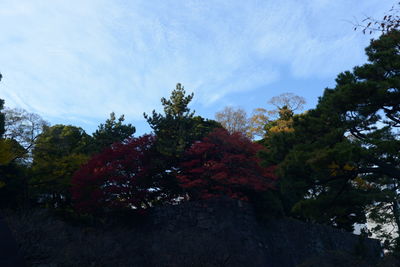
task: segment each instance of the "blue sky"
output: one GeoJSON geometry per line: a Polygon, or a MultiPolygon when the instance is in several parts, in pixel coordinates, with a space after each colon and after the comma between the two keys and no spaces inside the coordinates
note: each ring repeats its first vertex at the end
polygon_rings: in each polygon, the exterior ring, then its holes
{"type": "Polygon", "coordinates": [[[217,1],[205,0],[132,0],[128,1],[116,0],[0,0],[0,23],[2,30],[0,37],[0,71],[4,77],[0,85],[0,98],[5,99],[7,107],[18,107],[37,113],[52,124],[60,123],[81,126],[90,134],[114,111],[118,114],[125,114],[126,120],[136,126],[138,135],[150,130],[143,118],[143,112],[149,113],[154,109],[161,111],[160,97],[168,97],[177,82],[182,83],[188,92],[195,92],[195,97],[191,106],[198,115],[212,119],[215,113],[228,105],[242,107],[250,113],[256,107],[268,108],[267,101],[272,97],[288,91],[306,98],[308,108],[314,107],[326,87],[333,87],[336,74],[367,62],[363,51],[372,37],[353,30],[352,22],[371,16],[380,18],[396,1],[368,0],[302,0],[217,1]]]}

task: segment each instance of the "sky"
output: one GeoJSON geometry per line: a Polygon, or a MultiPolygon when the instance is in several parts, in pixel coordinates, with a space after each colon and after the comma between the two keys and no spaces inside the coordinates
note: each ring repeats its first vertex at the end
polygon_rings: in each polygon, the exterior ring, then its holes
{"type": "Polygon", "coordinates": [[[168,97],[178,82],[183,84],[188,93],[194,92],[195,96],[190,106],[198,115],[213,119],[215,113],[227,106],[241,107],[249,113],[256,107],[271,108],[267,103],[271,97],[288,92],[304,97],[307,102],[306,109],[313,108],[326,87],[334,87],[337,74],[365,63],[367,59],[363,51],[373,37],[354,30],[353,24],[369,16],[380,18],[396,1],[368,0],[283,0],[279,1],[265,0],[232,1],[224,0],[112,0],[0,0],[0,71],[3,76],[0,86],[0,98],[5,100],[7,107],[24,109],[38,114],[52,124],[69,124],[82,127],[90,134],[114,111],[118,116],[124,114],[127,122],[136,126],[137,132],[136,136],[151,131],[143,117],[143,112],[162,111],[160,97],[168,97]]]}

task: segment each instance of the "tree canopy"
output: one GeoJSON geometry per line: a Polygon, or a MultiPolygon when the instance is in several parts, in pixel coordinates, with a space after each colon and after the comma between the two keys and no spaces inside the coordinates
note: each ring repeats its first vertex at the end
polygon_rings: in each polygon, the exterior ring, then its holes
{"type": "Polygon", "coordinates": [[[245,110],[241,108],[236,108],[227,106],[223,110],[216,113],[215,116],[216,121],[217,121],[230,133],[235,133],[237,132],[246,135],[248,134],[249,122],[247,116],[247,114],[245,110]]]}
{"type": "Polygon", "coordinates": [[[28,112],[23,109],[13,108],[15,109],[6,108],[4,112],[5,114],[5,129],[4,138],[13,140],[20,145],[23,149],[19,153],[15,155],[15,159],[24,159],[30,162],[32,161],[32,155],[31,155],[35,142],[36,138],[40,135],[45,127],[50,124],[44,120],[37,114],[28,112]]]}
{"type": "Polygon", "coordinates": [[[152,166],[152,162],[154,155],[153,145],[155,141],[154,136],[148,135],[137,138],[131,138],[122,143],[116,143],[93,157],[75,173],[72,179],[72,197],[76,208],[81,212],[93,213],[94,214],[103,213],[107,210],[118,209],[132,209],[139,210],[147,208],[151,206],[157,201],[161,201],[162,195],[157,183],[157,174],[152,166]]]}
{"type": "Polygon", "coordinates": [[[133,135],[136,131],[135,127],[130,124],[123,124],[125,119],[123,114],[117,120],[114,112],[112,112],[109,119],[106,120],[106,122],[99,125],[97,130],[92,134],[92,149],[94,153],[98,153],[115,143],[121,142],[129,138],[133,137],[133,135]]]}
{"type": "MultiPolygon", "coordinates": [[[[4,100],[0,99],[0,207],[5,208],[11,208],[24,205],[26,201],[27,197],[26,169],[15,161],[19,156],[25,154],[25,150],[15,139],[5,138],[5,133],[6,117],[4,113],[4,100]]],[[[1,73],[0,75],[0,81],[1,79],[1,73]]]]}
{"type": "Polygon", "coordinates": [[[188,106],[193,97],[193,93],[187,95],[182,85],[178,83],[168,99],[162,97],[161,102],[164,108],[164,115],[153,110],[152,116],[145,114],[144,115],[150,126],[153,130],[156,140],[154,147],[157,151],[157,155],[154,159],[154,167],[160,171],[164,185],[165,192],[169,191],[169,194],[179,196],[182,192],[175,175],[179,169],[179,163],[186,149],[190,147],[194,142],[200,140],[206,135],[214,129],[222,126],[219,123],[212,120],[205,119],[199,116],[194,116],[195,112],[190,110],[188,106]]]}
{"type": "Polygon", "coordinates": [[[201,140],[192,145],[186,153],[185,158],[181,163],[181,172],[177,175],[181,185],[188,192],[191,199],[204,199],[223,195],[244,200],[249,200],[249,196],[254,192],[265,191],[274,187],[275,177],[273,173],[274,167],[265,168],[260,166],[257,156],[258,152],[263,149],[263,146],[252,142],[245,136],[238,132],[230,133],[224,129],[220,128],[215,130],[201,140]]]}
{"type": "Polygon", "coordinates": [[[82,128],[68,125],[62,125],[58,124],[50,127],[46,127],[44,131],[35,141],[35,146],[33,152],[32,174],[33,176],[30,182],[34,191],[38,197],[47,202],[54,207],[60,207],[70,205],[71,198],[70,195],[70,187],[71,179],[75,171],[79,169],[81,165],[85,163],[88,159],[89,146],[90,142],[90,136],[86,134],[82,128]]]}
{"type": "Polygon", "coordinates": [[[142,211],[155,205],[222,196],[253,201],[258,213],[268,213],[271,206],[277,206],[277,212],[306,221],[327,224],[353,232],[355,223],[373,222],[376,226],[371,229],[379,238],[388,240],[388,248],[400,248],[400,237],[395,238],[385,230],[385,225],[394,224],[396,233],[400,235],[400,46],[399,17],[387,15],[381,25],[371,22],[366,27],[377,26],[384,34],[372,41],[365,51],[368,58],[367,63],[339,74],[334,87],[325,89],[315,108],[300,114],[305,104],[305,98],[287,92],[272,98],[268,102],[274,109],[256,108],[249,119],[244,109],[227,107],[216,114],[216,121],[197,116],[189,106],[195,94],[188,94],[179,82],[168,98],[161,98],[162,113],[143,114],[152,129],[152,134],[134,138],[135,126],[125,123],[124,114],[117,118],[114,112],[90,137],[82,128],[70,125],[49,125],[39,116],[21,109],[4,108],[4,100],[0,99],[0,207],[16,207],[30,198],[49,207],[70,210],[72,202],[79,213],[104,214],[111,210],[131,210],[142,211]]]}
{"type": "Polygon", "coordinates": [[[355,67],[353,71],[339,74],[336,80],[336,88],[326,89],[316,108],[304,114],[293,117],[292,132],[279,134],[267,143],[275,154],[263,157],[269,162],[279,162],[278,173],[280,177],[280,188],[288,212],[310,220],[329,224],[350,230],[356,222],[365,223],[367,207],[378,207],[380,202],[391,203],[395,216],[397,205],[397,186],[399,177],[399,153],[400,149],[399,130],[400,100],[399,81],[399,48],[400,35],[398,31],[393,31],[372,42],[366,49],[369,62],[363,66],[355,67]]]}
{"type": "Polygon", "coordinates": [[[175,90],[173,90],[169,99],[161,98],[161,102],[164,110],[164,114],[158,113],[153,109],[152,116],[145,114],[143,115],[149,124],[157,138],[157,147],[160,153],[172,157],[179,157],[190,143],[192,142],[193,134],[195,134],[192,129],[193,123],[194,111],[191,111],[188,106],[193,97],[193,94],[186,95],[184,88],[180,83],[178,83],[175,90]]]}

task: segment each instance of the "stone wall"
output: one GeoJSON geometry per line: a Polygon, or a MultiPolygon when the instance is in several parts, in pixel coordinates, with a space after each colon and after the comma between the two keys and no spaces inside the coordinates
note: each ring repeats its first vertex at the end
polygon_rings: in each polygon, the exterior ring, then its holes
{"type": "MultiPolygon", "coordinates": [[[[72,225],[57,219],[45,210],[17,212],[8,214],[6,220],[12,230],[28,266],[70,266],[123,267],[127,266],[152,267],[188,267],[237,266],[290,267],[299,265],[306,266],[374,266],[381,252],[379,242],[372,239],[362,240],[358,236],[325,226],[309,224],[286,218],[270,220],[267,224],[256,221],[252,207],[248,204],[229,199],[188,202],[177,205],[152,208],[147,214],[109,214],[110,221],[99,224],[84,224],[72,225]],[[358,260],[360,255],[364,256],[364,261],[358,260]]],[[[20,266],[14,262],[20,258],[16,246],[10,232],[4,223],[0,219],[0,266],[20,266]]]]}
{"type": "Polygon", "coordinates": [[[9,228],[5,222],[4,222],[0,213],[0,266],[5,267],[21,267],[25,266],[23,258],[20,254],[15,240],[9,228]]]}
{"type": "Polygon", "coordinates": [[[155,208],[150,215],[149,248],[147,257],[154,266],[277,266],[295,266],[315,257],[323,257],[327,252],[340,251],[349,255],[366,257],[367,262],[375,262],[379,259],[381,252],[380,244],[377,240],[369,239],[362,239],[358,236],[340,230],[325,226],[305,223],[291,219],[275,219],[261,225],[255,218],[253,210],[249,204],[238,201],[225,199],[203,201],[183,203],[179,205],[155,208]]]}

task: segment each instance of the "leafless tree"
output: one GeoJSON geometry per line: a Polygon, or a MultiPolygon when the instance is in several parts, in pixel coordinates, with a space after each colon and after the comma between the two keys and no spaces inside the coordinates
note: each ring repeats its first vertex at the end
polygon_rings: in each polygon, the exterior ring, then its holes
{"type": "Polygon", "coordinates": [[[227,130],[231,133],[238,132],[242,133],[243,135],[247,135],[247,131],[249,127],[248,122],[247,114],[245,110],[241,108],[228,106],[223,109],[223,110],[216,113],[215,116],[216,121],[217,121],[227,130]]]}
{"type": "MultiPolygon", "coordinates": [[[[17,108],[5,108],[4,112],[5,116],[5,129],[4,138],[14,140],[20,144],[25,152],[27,157],[29,158],[34,145],[34,143],[38,135],[42,132],[44,127],[50,124],[44,120],[38,115],[34,113],[30,113],[23,109],[17,108]]],[[[22,157],[24,155],[18,155],[18,157],[22,157]]]]}
{"type": "Polygon", "coordinates": [[[277,96],[271,98],[268,102],[270,104],[276,107],[278,111],[285,107],[293,112],[303,110],[304,106],[306,102],[304,98],[300,96],[296,95],[292,93],[284,93],[277,96]]]}
{"type": "Polygon", "coordinates": [[[368,16],[363,19],[361,23],[356,21],[354,24],[354,30],[362,29],[363,34],[371,34],[375,32],[380,32],[383,34],[387,33],[393,30],[398,30],[400,27],[400,2],[398,2],[392,6],[382,19],[377,19],[373,17],[368,16]]]}

